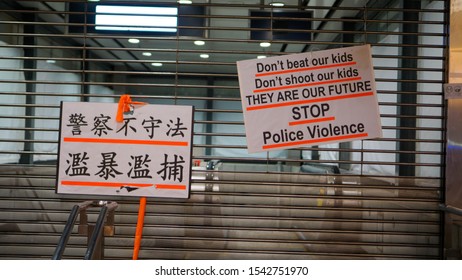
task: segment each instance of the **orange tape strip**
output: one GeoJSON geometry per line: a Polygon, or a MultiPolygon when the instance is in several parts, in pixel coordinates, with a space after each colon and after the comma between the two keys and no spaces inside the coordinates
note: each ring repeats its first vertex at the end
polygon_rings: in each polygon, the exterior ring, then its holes
{"type": "Polygon", "coordinates": [[[63,180],[62,182],[61,180],[61,185],[73,186],[92,187],[120,187],[124,186],[141,187],[152,187],[153,185],[154,184],[140,183],[134,183],[114,182],[106,182],[86,181],[73,181],[63,180]]]}
{"type": "Polygon", "coordinates": [[[98,143],[119,144],[123,144],[146,145],[152,145],[175,146],[188,146],[188,142],[182,141],[174,141],[152,140],[148,140],[126,139],[122,139],[100,138],[88,138],[68,137],[64,137],[63,140],[65,142],[77,142],[98,143]]]}
{"type": "Polygon", "coordinates": [[[118,108],[116,116],[116,121],[119,122],[123,122],[123,117],[124,113],[129,112],[131,111],[130,105],[143,105],[148,103],[142,102],[136,102],[132,101],[130,95],[126,94],[125,94],[121,96],[118,103],[118,108]]]}
{"type": "Polygon", "coordinates": [[[186,185],[175,185],[161,184],[157,184],[154,186],[158,189],[162,189],[179,190],[186,190],[186,185]]]}
{"type": "Polygon", "coordinates": [[[353,61],[351,62],[342,63],[336,64],[326,65],[310,67],[293,69],[277,71],[272,72],[258,73],[254,76],[258,77],[274,75],[279,75],[283,74],[300,72],[317,70],[322,69],[333,68],[347,66],[355,65],[357,63],[353,61]]]}
{"type": "Polygon", "coordinates": [[[315,123],[329,121],[334,121],[335,119],[335,117],[323,117],[325,118],[321,118],[309,119],[297,121],[289,122],[289,126],[294,126],[298,125],[307,124],[315,123]]]}
{"type": "Polygon", "coordinates": [[[304,84],[297,84],[286,86],[282,86],[270,88],[266,88],[253,90],[254,93],[267,92],[280,90],[296,88],[305,87],[309,87],[318,85],[331,84],[344,82],[348,82],[361,80],[361,77],[353,77],[351,78],[340,79],[334,80],[329,80],[325,81],[308,83],[304,84]]]}
{"type": "Polygon", "coordinates": [[[356,93],[337,96],[332,96],[312,99],[302,100],[292,101],[288,102],[276,103],[262,105],[258,105],[245,108],[248,111],[267,109],[288,106],[292,106],[304,104],[317,103],[337,100],[353,98],[358,98],[362,97],[371,96],[375,94],[371,91],[371,92],[356,93]]]}

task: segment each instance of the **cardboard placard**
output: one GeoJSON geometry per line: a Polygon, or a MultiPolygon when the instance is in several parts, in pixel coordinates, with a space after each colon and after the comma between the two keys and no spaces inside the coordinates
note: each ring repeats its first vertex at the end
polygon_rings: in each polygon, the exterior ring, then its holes
{"type": "Polygon", "coordinates": [[[260,59],[247,60],[237,62],[248,149],[249,153],[273,150],[381,137],[382,133],[370,47],[369,45],[359,46],[260,59]]]}
{"type": "Polygon", "coordinates": [[[62,102],[61,107],[59,162],[56,193],[67,194],[104,195],[150,197],[188,198],[190,191],[193,110],[193,106],[161,105],[148,105],[137,106],[129,114],[125,114],[123,122],[116,122],[115,118],[118,104],[108,103],[74,102],[62,102]]]}

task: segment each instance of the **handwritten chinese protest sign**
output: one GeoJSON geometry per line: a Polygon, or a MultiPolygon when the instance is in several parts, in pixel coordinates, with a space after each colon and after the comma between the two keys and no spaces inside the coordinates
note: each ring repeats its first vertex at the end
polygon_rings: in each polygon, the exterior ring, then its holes
{"type": "Polygon", "coordinates": [[[57,185],[57,193],[69,194],[106,195],[152,197],[188,198],[190,189],[193,106],[163,105],[147,105],[138,106],[129,114],[124,115],[124,122],[116,122],[115,117],[117,110],[117,104],[107,103],[62,102],[61,107],[59,162],[57,185]]]}
{"type": "Polygon", "coordinates": [[[237,62],[248,149],[249,153],[289,148],[380,137],[382,134],[375,82],[369,45],[266,58],[241,61],[237,62]]]}

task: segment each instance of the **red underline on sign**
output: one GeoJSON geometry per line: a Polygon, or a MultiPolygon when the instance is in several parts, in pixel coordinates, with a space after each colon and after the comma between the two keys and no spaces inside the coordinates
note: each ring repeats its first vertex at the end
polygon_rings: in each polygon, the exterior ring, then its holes
{"type": "Polygon", "coordinates": [[[258,110],[274,108],[281,107],[298,105],[305,104],[323,102],[338,100],[352,98],[357,98],[362,97],[371,96],[374,94],[371,90],[370,92],[366,92],[351,94],[337,96],[333,96],[313,99],[303,100],[293,101],[289,102],[277,103],[262,105],[247,107],[246,109],[247,111],[258,110]]]}
{"type": "Polygon", "coordinates": [[[188,146],[188,142],[184,141],[173,141],[151,140],[147,140],[125,139],[121,139],[99,138],[83,138],[67,137],[63,137],[64,142],[75,142],[90,143],[113,144],[120,144],[143,145],[149,145],[172,146],[188,146]]]}
{"type": "Polygon", "coordinates": [[[363,133],[359,134],[355,134],[351,135],[339,136],[330,137],[319,139],[314,139],[298,141],[286,143],[273,144],[261,146],[264,150],[267,149],[277,148],[288,147],[292,146],[309,144],[320,143],[332,141],[338,141],[356,138],[360,138],[367,137],[369,133],[363,133]]]}
{"type": "Polygon", "coordinates": [[[267,92],[272,91],[282,90],[289,89],[304,87],[308,87],[320,85],[331,84],[344,82],[348,82],[360,80],[363,78],[359,77],[351,77],[353,78],[349,78],[332,80],[317,82],[301,84],[297,84],[293,85],[276,87],[270,88],[266,88],[253,90],[253,93],[267,92]]]}
{"type": "Polygon", "coordinates": [[[318,66],[301,68],[284,70],[262,73],[258,73],[254,75],[257,77],[267,76],[274,75],[278,75],[283,74],[300,72],[317,70],[322,69],[333,68],[347,66],[355,65],[357,63],[354,61],[351,62],[343,63],[327,65],[318,66]]]}
{"type": "Polygon", "coordinates": [[[160,189],[173,190],[186,190],[186,185],[178,185],[162,184],[157,184],[155,185],[156,189],[160,189]]]}
{"type": "Polygon", "coordinates": [[[135,183],[115,182],[111,182],[81,181],[61,181],[61,185],[77,186],[90,187],[121,187],[125,186],[138,187],[142,188],[145,187],[152,187],[153,185],[154,184],[140,183],[135,183]]]}
{"type": "Polygon", "coordinates": [[[289,126],[294,126],[298,125],[307,124],[315,123],[329,121],[334,121],[335,119],[335,117],[324,117],[326,118],[322,118],[312,119],[304,120],[289,122],[289,126]]]}

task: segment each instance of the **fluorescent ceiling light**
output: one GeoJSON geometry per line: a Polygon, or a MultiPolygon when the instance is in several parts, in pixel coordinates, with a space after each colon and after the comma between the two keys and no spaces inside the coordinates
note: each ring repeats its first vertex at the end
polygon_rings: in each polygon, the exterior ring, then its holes
{"type": "Polygon", "coordinates": [[[128,42],[133,44],[137,44],[140,43],[140,40],[135,38],[132,38],[128,39],[128,42]]]}
{"type": "Polygon", "coordinates": [[[192,4],[192,1],[186,0],[178,0],[177,3],[182,4],[192,4]]]}
{"type": "Polygon", "coordinates": [[[195,42],[194,40],[194,44],[200,46],[205,45],[205,42],[200,40],[196,40],[195,42]]]}
{"type": "Polygon", "coordinates": [[[139,31],[162,32],[177,32],[178,14],[178,8],[174,7],[161,7],[139,6],[105,5],[96,5],[95,28],[97,30],[120,31],[139,31]]]}
{"type": "Polygon", "coordinates": [[[145,56],[149,57],[153,55],[152,54],[151,52],[143,52],[142,55],[145,56]]]}
{"type": "Polygon", "coordinates": [[[200,54],[200,57],[205,59],[209,58],[209,54],[200,54]]]}
{"type": "Polygon", "coordinates": [[[53,59],[50,59],[46,60],[46,63],[53,64],[57,63],[55,62],[57,61],[53,59]]]}
{"type": "Polygon", "coordinates": [[[163,65],[163,64],[159,62],[154,62],[150,64],[153,66],[158,67],[164,66],[163,65]]]}
{"type": "Polygon", "coordinates": [[[273,2],[269,4],[272,6],[277,7],[283,7],[285,4],[281,2],[273,2]]]}
{"type": "Polygon", "coordinates": [[[261,55],[257,56],[258,59],[262,59],[268,57],[265,55],[261,55]]]}
{"type": "Polygon", "coordinates": [[[260,43],[260,46],[263,47],[270,47],[271,45],[271,43],[269,42],[264,42],[260,43]]]}

